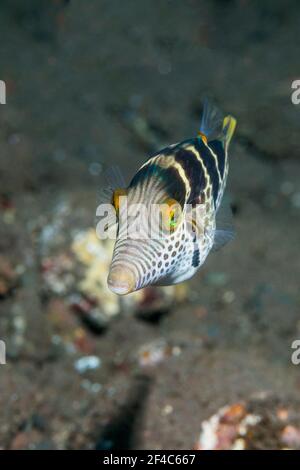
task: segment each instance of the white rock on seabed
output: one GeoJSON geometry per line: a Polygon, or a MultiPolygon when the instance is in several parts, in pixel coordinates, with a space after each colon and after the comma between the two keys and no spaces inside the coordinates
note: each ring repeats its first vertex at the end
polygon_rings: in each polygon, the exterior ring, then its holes
{"type": "Polygon", "coordinates": [[[75,369],[81,374],[84,373],[89,370],[93,370],[99,368],[101,365],[101,360],[99,357],[95,356],[83,356],[75,361],[74,364],[75,369]]]}

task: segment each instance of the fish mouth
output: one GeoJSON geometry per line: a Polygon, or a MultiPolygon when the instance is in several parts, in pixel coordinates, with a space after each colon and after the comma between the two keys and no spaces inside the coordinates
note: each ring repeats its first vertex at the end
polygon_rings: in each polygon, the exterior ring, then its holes
{"type": "Polygon", "coordinates": [[[135,277],[132,271],[127,268],[115,267],[110,272],[107,281],[108,286],[110,290],[114,293],[118,295],[125,295],[130,293],[134,291],[136,286],[135,277]]]}

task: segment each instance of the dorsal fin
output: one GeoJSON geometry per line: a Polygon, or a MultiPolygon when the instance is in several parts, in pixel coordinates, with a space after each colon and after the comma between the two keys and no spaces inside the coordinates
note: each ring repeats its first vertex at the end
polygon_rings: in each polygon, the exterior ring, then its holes
{"type": "Polygon", "coordinates": [[[209,140],[220,139],[222,132],[223,116],[221,112],[216,105],[207,99],[205,99],[203,105],[203,110],[200,128],[198,135],[203,139],[204,135],[206,142],[209,140]]]}
{"type": "Polygon", "coordinates": [[[227,148],[235,130],[236,124],[236,119],[229,115],[224,117],[222,113],[215,104],[206,99],[204,101],[202,117],[200,129],[197,135],[206,143],[212,140],[222,140],[227,148]]]}

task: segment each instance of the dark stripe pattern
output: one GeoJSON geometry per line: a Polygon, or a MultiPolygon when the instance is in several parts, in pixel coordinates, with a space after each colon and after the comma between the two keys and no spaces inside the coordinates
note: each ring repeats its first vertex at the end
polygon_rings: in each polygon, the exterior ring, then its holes
{"type": "Polygon", "coordinates": [[[191,192],[189,197],[187,203],[190,204],[196,199],[204,188],[206,184],[205,177],[202,166],[195,154],[191,151],[183,148],[179,148],[175,153],[175,161],[180,164],[184,171],[186,176],[189,181],[191,189],[191,192]]]}
{"type": "Polygon", "coordinates": [[[149,162],[149,163],[139,170],[133,178],[129,186],[131,188],[133,188],[140,184],[143,185],[149,178],[154,177],[159,178],[169,197],[173,198],[177,201],[182,205],[185,203],[186,195],[186,187],[184,182],[176,168],[171,166],[167,169],[161,168],[158,164],[149,162]]]}
{"type": "Polygon", "coordinates": [[[197,248],[194,250],[192,262],[192,266],[196,268],[197,267],[199,266],[200,260],[200,255],[199,248],[197,248]]]}
{"type": "Polygon", "coordinates": [[[149,178],[153,176],[159,176],[161,171],[159,167],[154,163],[149,163],[141,168],[134,176],[129,185],[130,189],[135,187],[139,184],[143,184],[149,178]]]}
{"type": "Polygon", "coordinates": [[[215,159],[207,147],[199,137],[194,141],[196,141],[195,146],[198,151],[210,177],[213,193],[213,198],[215,205],[217,200],[220,185],[220,181],[217,168],[215,159]]]}
{"type": "Polygon", "coordinates": [[[209,146],[217,156],[218,160],[218,163],[220,174],[222,178],[224,177],[225,163],[225,152],[223,143],[219,140],[214,140],[208,143],[209,146]]]}
{"type": "Polygon", "coordinates": [[[192,146],[199,155],[209,175],[212,186],[213,198],[215,205],[217,200],[220,187],[224,176],[225,170],[225,163],[226,157],[224,147],[222,142],[218,140],[214,140],[205,145],[201,138],[194,138],[182,142],[175,146],[171,146],[161,150],[150,158],[147,164],[137,172],[130,183],[129,187],[134,187],[139,184],[143,185],[151,177],[159,178],[166,189],[167,194],[182,204],[186,203],[190,204],[197,199],[206,186],[205,175],[203,168],[197,157],[192,151],[185,148],[187,146],[192,146]],[[173,155],[176,161],[183,169],[191,187],[191,192],[186,202],[186,189],[185,184],[176,167],[162,168],[155,162],[150,160],[155,156],[170,156],[173,155]],[[210,149],[213,151],[217,158],[217,164],[215,158],[210,149]]]}

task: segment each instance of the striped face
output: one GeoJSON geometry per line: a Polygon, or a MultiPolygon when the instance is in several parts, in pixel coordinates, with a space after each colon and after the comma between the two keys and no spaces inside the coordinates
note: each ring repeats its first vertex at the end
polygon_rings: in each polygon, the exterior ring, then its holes
{"type": "MultiPolygon", "coordinates": [[[[125,209],[120,208],[118,233],[108,280],[108,284],[111,290],[118,294],[126,294],[152,284],[161,285],[168,285],[180,282],[191,277],[203,263],[213,244],[216,209],[220,202],[225,185],[227,173],[227,161],[224,147],[216,141],[209,145],[199,137],[166,148],[151,158],[141,167],[132,180],[127,191],[126,209],[128,217],[123,217],[125,209]],[[149,236],[149,223],[152,206],[163,204],[167,201],[174,201],[181,210],[180,216],[169,233],[163,233],[158,237],[149,236]],[[200,215],[201,229],[191,230],[191,217],[187,217],[187,208],[192,208],[192,220],[197,211],[200,215]],[[133,236],[137,226],[140,233],[139,237],[133,236]],[[140,203],[145,210],[140,212],[136,208],[140,203]]],[[[172,211],[166,217],[165,225],[171,224],[172,211]]]]}

